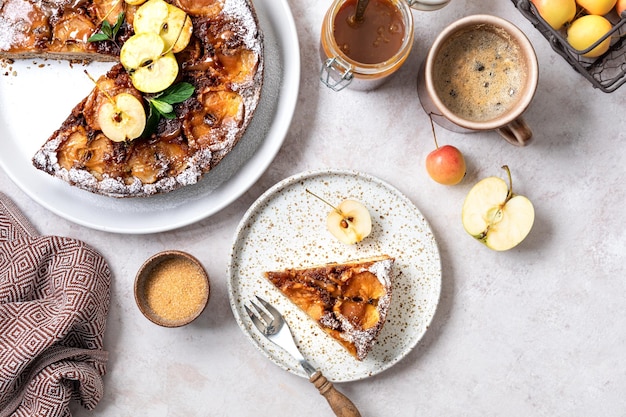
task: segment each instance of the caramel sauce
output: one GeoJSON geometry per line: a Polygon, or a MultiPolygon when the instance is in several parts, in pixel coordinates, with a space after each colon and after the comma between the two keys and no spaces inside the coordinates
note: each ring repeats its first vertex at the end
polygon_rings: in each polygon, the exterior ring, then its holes
{"type": "Polygon", "coordinates": [[[333,23],[333,34],[337,44],[343,53],[354,61],[365,64],[376,64],[386,61],[395,55],[401,48],[405,35],[405,27],[400,10],[389,0],[370,0],[361,22],[356,22],[354,18],[357,0],[347,0],[341,7],[337,14],[333,23]]]}

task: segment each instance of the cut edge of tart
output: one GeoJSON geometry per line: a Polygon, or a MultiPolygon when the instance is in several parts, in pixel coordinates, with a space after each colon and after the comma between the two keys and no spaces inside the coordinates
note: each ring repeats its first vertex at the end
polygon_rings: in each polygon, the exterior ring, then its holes
{"type": "MultiPolygon", "coordinates": [[[[79,188],[98,194],[114,197],[143,197],[167,192],[196,183],[219,163],[235,146],[248,128],[260,99],[264,72],[263,35],[251,0],[167,0],[168,8],[184,11],[193,25],[193,31],[187,47],[166,48],[161,55],[138,58],[137,67],[129,67],[123,59],[96,81],[96,85],[86,98],[76,105],[67,118],[33,156],[32,163],[36,168],[79,188]],[[191,85],[194,93],[182,101],[172,102],[169,117],[150,118],[157,113],[151,102],[162,97],[163,91],[179,84],[191,85]],[[143,105],[148,127],[138,138],[136,126],[124,127],[124,123],[137,123],[137,107],[134,98],[143,105]],[[162,62],[169,79],[164,83],[153,85],[153,74],[142,75],[158,61],[162,62]],[[172,61],[175,57],[178,68],[177,74],[173,73],[172,61]]],[[[57,0],[44,8],[41,3],[33,0],[8,0],[0,6],[0,27],[10,31],[0,34],[0,58],[17,59],[29,58],[64,59],[75,61],[117,61],[125,44],[136,35],[133,23],[141,6],[130,5],[122,0],[91,0],[77,3],[66,0],[57,0]],[[120,16],[124,17],[112,40],[86,41],[92,36],[103,31],[103,25],[114,26],[120,16]],[[19,16],[22,11],[30,13],[30,22],[19,16]],[[40,25],[38,30],[28,30],[29,25],[40,25]]],[[[150,45],[132,50],[131,58],[144,54],[150,45]]]]}
{"type": "Polygon", "coordinates": [[[279,271],[264,272],[264,276],[290,300],[312,319],[329,335],[338,342],[357,360],[362,361],[373,348],[384,325],[391,303],[394,259],[386,254],[374,257],[366,258],[339,263],[333,263],[303,268],[289,268],[279,271]]]}

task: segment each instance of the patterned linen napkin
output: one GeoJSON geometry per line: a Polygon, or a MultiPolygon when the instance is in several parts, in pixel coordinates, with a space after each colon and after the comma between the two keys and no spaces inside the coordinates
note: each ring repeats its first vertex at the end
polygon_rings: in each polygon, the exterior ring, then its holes
{"type": "Polygon", "coordinates": [[[109,354],[103,350],[103,339],[110,298],[110,270],[102,256],[83,242],[69,238],[53,236],[39,236],[34,228],[6,195],[0,193],[0,416],[27,416],[70,417],[69,400],[79,401],[86,409],[93,409],[103,395],[102,379],[109,354]]]}

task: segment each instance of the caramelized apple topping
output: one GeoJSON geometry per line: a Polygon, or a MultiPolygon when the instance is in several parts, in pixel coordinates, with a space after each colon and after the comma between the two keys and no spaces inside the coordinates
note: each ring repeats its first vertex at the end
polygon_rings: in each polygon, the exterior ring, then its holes
{"type": "Polygon", "coordinates": [[[200,147],[209,146],[213,145],[215,141],[219,139],[220,132],[215,132],[215,130],[223,126],[240,126],[243,121],[244,109],[244,103],[242,97],[237,93],[230,91],[209,91],[200,95],[201,107],[196,111],[190,112],[183,122],[183,127],[185,135],[190,142],[200,147]]]}
{"type": "Polygon", "coordinates": [[[175,4],[189,14],[195,16],[212,17],[218,15],[221,11],[223,7],[223,0],[175,0],[175,4]]]}
{"type": "Polygon", "coordinates": [[[305,286],[301,284],[294,284],[285,288],[285,294],[289,296],[290,299],[311,317],[315,320],[320,320],[324,314],[325,306],[318,293],[313,288],[305,286]]]}
{"type": "Polygon", "coordinates": [[[63,148],[57,155],[59,165],[68,170],[72,168],[82,168],[85,162],[89,157],[87,150],[88,137],[84,127],[78,126],[73,132],[68,135],[63,148]]]}
{"type": "Polygon", "coordinates": [[[54,26],[53,37],[54,42],[58,42],[62,45],[68,46],[68,44],[73,44],[77,43],[86,44],[88,39],[94,32],[96,28],[92,21],[87,17],[83,15],[75,13],[71,13],[62,17],[54,26]]]}
{"type": "Polygon", "coordinates": [[[344,296],[358,302],[369,302],[372,300],[377,300],[385,294],[385,288],[377,277],[369,271],[364,271],[354,275],[346,284],[344,291],[343,289],[344,296]]]}
{"type": "Polygon", "coordinates": [[[375,306],[361,301],[353,301],[348,299],[346,300],[341,300],[336,303],[333,310],[340,315],[346,317],[348,321],[352,323],[357,327],[366,330],[376,325],[379,321],[379,313],[375,306]]]}

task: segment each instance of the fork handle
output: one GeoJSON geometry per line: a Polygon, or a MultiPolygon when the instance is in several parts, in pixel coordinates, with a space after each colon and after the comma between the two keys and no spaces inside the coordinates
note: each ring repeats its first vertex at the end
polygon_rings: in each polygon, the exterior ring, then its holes
{"type": "Polygon", "coordinates": [[[325,397],[331,408],[337,417],[361,417],[360,413],[350,399],[336,389],[333,384],[324,377],[320,371],[316,371],[310,378],[310,382],[312,382],[319,391],[321,395],[325,397]]]}

